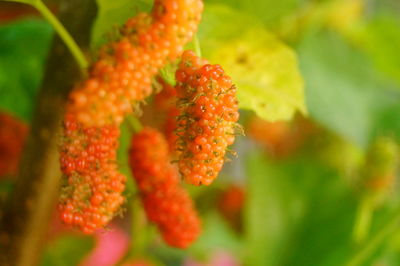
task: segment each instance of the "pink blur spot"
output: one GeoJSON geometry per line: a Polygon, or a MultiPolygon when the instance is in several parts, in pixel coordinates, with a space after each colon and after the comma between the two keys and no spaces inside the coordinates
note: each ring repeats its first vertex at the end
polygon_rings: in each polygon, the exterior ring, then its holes
{"type": "Polygon", "coordinates": [[[96,246],[86,258],[81,262],[80,266],[111,266],[115,265],[120,261],[127,251],[129,246],[129,237],[124,231],[117,227],[112,227],[110,231],[96,232],[96,246]]]}

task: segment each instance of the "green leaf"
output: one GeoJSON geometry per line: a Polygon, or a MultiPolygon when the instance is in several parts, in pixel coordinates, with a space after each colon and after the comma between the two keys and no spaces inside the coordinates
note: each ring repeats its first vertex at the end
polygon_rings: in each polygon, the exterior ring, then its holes
{"type": "Polygon", "coordinates": [[[58,238],[52,243],[48,246],[45,252],[41,265],[44,266],[62,266],[79,265],[79,263],[84,257],[94,246],[94,240],[92,237],[82,236],[74,236],[70,235],[68,236],[63,236],[58,238]]]}
{"type": "MultiPolygon", "coordinates": [[[[389,108],[400,111],[400,94],[393,83],[383,78],[381,74],[374,69],[370,61],[359,51],[352,47],[336,34],[325,32],[306,36],[299,46],[301,68],[306,82],[306,91],[307,105],[312,117],[326,127],[362,147],[366,147],[371,138],[375,134],[383,134],[382,129],[377,126],[381,123],[378,118],[383,116],[389,108]]],[[[388,131],[392,130],[389,126],[388,131]]]]}
{"type": "Polygon", "coordinates": [[[140,0],[136,1],[128,0],[97,0],[98,8],[97,18],[96,19],[92,30],[91,45],[95,48],[105,42],[112,37],[112,30],[117,28],[123,24],[127,19],[136,15],[140,11],[147,11],[151,8],[152,1],[146,0],[140,0]]]}
{"type": "Polygon", "coordinates": [[[200,26],[199,33],[203,53],[211,62],[221,64],[238,88],[238,96],[240,108],[252,110],[265,120],[273,121],[278,120],[288,120],[298,111],[306,114],[306,108],[304,102],[303,81],[299,72],[296,55],[293,50],[281,42],[258,22],[233,10],[223,6],[208,5],[205,10],[203,21],[200,26]]]}
{"type": "Polygon", "coordinates": [[[39,85],[42,78],[46,57],[50,44],[52,33],[51,25],[41,20],[33,19],[29,19],[5,25],[0,28],[0,108],[10,112],[16,115],[26,121],[30,120],[39,85]]]}
{"type": "Polygon", "coordinates": [[[397,50],[400,46],[400,20],[394,15],[385,14],[387,15],[381,15],[364,25],[357,35],[357,39],[358,45],[361,45],[372,59],[379,69],[395,80],[400,84],[400,55],[397,50]]]}

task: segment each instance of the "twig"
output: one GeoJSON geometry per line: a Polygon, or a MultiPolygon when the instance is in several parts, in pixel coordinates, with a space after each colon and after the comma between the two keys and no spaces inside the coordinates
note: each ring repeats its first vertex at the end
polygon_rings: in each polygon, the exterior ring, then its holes
{"type": "MultiPolygon", "coordinates": [[[[49,57],[43,83],[38,96],[30,133],[21,163],[18,178],[14,189],[7,202],[0,218],[0,265],[5,266],[9,265],[24,266],[37,265],[43,249],[43,241],[52,213],[57,202],[60,175],[57,150],[61,120],[68,93],[80,76],[79,67],[67,48],[57,35],[49,57]]],[[[91,22],[96,10],[94,0],[60,0],[59,12],[61,20],[82,47],[89,47],[89,41],[91,22]]]]}

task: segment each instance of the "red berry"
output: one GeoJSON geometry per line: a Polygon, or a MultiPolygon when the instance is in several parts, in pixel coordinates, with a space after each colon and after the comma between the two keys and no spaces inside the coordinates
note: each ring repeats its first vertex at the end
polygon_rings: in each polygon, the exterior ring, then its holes
{"type": "Polygon", "coordinates": [[[200,221],[194,208],[192,200],[186,191],[179,186],[179,177],[177,169],[170,162],[168,145],[162,134],[155,129],[145,128],[140,132],[133,136],[130,151],[130,164],[133,175],[138,185],[141,197],[148,219],[157,225],[165,241],[172,246],[182,248],[186,248],[199,236],[201,228],[200,221]]]}
{"type": "Polygon", "coordinates": [[[78,121],[85,126],[100,126],[108,124],[119,124],[127,113],[132,112],[132,103],[145,99],[151,92],[151,79],[167,61],[176,59],[181,53],[185,44],[192,39],[200,21],[203,5],[201,0],[157,0],[154,4],[153,10],[151,15],[143,13],[127,21],[121,30],[122,37],[117,41],[106,45],[102,48],[97,61],[93,63],[87,80],[77,85],[70,97],[70,104],[68,108],[68,113],[74,114],[78,121]]]}
{"type": "Polygon", "coordinates": [[[133,111],[132,104],[145,98],[151,93],[151,79],[168,60],[172,60],[178,57],[182,51],[184,45],[192,38],[200,19],[203,5],[201,0],[156,0],[151,14],[141,14],[127,21],[121,30],[121,38],[102,47],[97,60],[91,66],[88,79],[77,85],[70,95],[64,125],[64,138],[61,147],[61,168],[64,175],[64,183],[61,196],[60,211],[64,213],[66,206],[73,206],[69,213],[82,215],[82,222],[75,222],[75,219],[64,219],[65,222],[76,226],[88,233],[107,224],[115,214],[124,200],[120,193],[124,190],[125,177],[118,172],[116,161],[116,149],[118,145],[119,126],[126,114],[133,111]]]}
{"type": "Polygon", "coordinates": [[[178,94],[178,101],[181,103],[180,108],[180,115],[176,132],[179,137],[178,148],[180,152],[178,165],[183,178],[189,183],[196,185],[209,185],[215,179],[222,168],[227,147],[233,143],[234,139],[236,123],[239,117],[238,108],[238,103],[236,99],[236,89],[230,79],[219,65],[211,65],[199,58],[191,51],[186,51],[182,56],[182,60],[176,73],[177,83],[176,89],[178,94]]]}
{"type": "Polygon", "coordinates": [[[94,127],[84,128],[69,115],[67,115],[64,124],[64,138],[60,149],[61,155],[60,160],[64,183],[62,188],[59,208],[61,212],[61,218],[65,223],[79,228],[86,233],[90,233],[97,229],[105,226],[116,214],[120,206],[125,201],[120,192],[124,191],[125,176],[119,173],[116,164],[116,149],[118,145],[119,129],[114,126],[94,127]]]}
{"type": "Polygon", "coordinates": [[[133,111],[132,104],[146,98],[151,92],[151,79],[167,61],[177,58],[181,53],[184,45],[192,38],[200,19],[203,5],[201,0],[156,0],[151,14],[141,14],[127,21],[121,30],[121,38],[102,47],[97,60],[92,65],[89,71],[88,79],[77,85],[70,95],[64,123],[64,138],[61,147],[61,157],[60,161],[65,183],[62,190],[60,209],[62,214],[66,206],[73,206],[71,213],[82,215],[82,222],[77,223],[67,218],[66,222],[76,226],[88,233],[107,224],[115,214],[124,200],[120,193],[124,190],[125,177],[118,172],[116,161],[116,149],[118,145],[119,126],[126,114],[133,111]]]}
{"type": "Polygon", "coordinates": [[[218,209],[222,215],[233,228],[240,231],[242,228],[242,211],[244,206],[245,200],[245,192],[243,187],[235,185],[230,185],[227,189],[223,191],[219,198],[217,203],[218,209]]]}

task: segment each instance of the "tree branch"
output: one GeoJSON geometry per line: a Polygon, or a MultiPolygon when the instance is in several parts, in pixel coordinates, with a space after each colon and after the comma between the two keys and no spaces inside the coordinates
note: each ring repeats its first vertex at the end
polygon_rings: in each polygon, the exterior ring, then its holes
{"type": "MultiPolygon", "coordinates": [[[[55,36],[48,62],[42,86],[38,96],[29,138],[24,152],[16,185],[0,217],[0,265],[21,265],[26,266],[37,265],[43,248],[44,236],[48,227],[51,215],[58,200],[59,182],[61,174],[59,168],[59,159],[57,147],[60,135],[61,123],[68,93],[80,76],[79,68],[69,51],[59,38],[55,36]]],[[[82,48],[89,48],[89,40],[91,23],[95,15],[96,9],[94,0],[60,0],[59,16],[64,25],[82,48]]]]}

